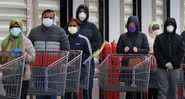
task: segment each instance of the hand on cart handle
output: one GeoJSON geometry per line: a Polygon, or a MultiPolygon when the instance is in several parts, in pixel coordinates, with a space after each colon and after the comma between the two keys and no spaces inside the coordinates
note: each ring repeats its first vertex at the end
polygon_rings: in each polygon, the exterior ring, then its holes
{"type": "Polygon", "coordinates": [[[23,53],[22,52],[21,49],[14,49],[13,52],[14,55],[19,56],[23,53]]]}
{"type": "Polygon", "coordinates": [[[138,48],[137,47],[133,47],[133,50],[136,54],[138,52],[138,48]]]}
{"type": "Polygon", "coordinates": [[[165,64],[165,66],[167,69],[168,70],[173,70],[173,66],[171,62],[169,62],[165,64]]]}
{"type": "Polygon", "coordinates": [[[130,48],[126,46],[124,49],[124,52],[128,52],[130,49],[130,48]]]}

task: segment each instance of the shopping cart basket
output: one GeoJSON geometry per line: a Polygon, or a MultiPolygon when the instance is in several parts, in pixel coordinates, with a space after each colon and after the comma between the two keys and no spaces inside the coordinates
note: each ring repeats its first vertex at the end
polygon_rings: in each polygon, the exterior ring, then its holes
{"type": "Polygon", "coordinates": [[[34,64],[32,64],[32,68],[31,83],[29,90],[29,94],[32,95],[53,95],[64,96],[66,84],[66,77],[67,69],[66,65],[68,60],[68,52],[66,51],[36,51],[36,59],[34,64]]]}
{"type": "MultiPolygon", "coordinates": [[[[104,92],[148,92],[149,79],[150,75],[150,67],[151,55],[129,55],[125,54],[125,55],[114,54],[110,54],[100,65],[99,70],[99,85],[101,89],[103,89],[104,92]],[[117,61],[114,61],[115,57],[117,61]],[[120,72],[117,72],[118,71],[120,72]]],[[[105,98],[107,98],[106,96],[105,98]]]]}
{"type": "Polygon", "coordinates": [[[82,55],[82,51],[76,50],[72,50],[68,52],[70,53],[69,54],[67,66],[67,72],[66,87],[66,92],[74,92],[78,93],[79,91],[80,81],[81,65],[82,55]]]}
{"type": "Polygon", "coordinates": [[[25,59],[26,55],[25,53],[15,54],[12,52],[0,52],[0,99],[12,99],[12,98],[16,99],[20,99],[21,95],[22,84],[24,69],[25,63],[25,59]]]}

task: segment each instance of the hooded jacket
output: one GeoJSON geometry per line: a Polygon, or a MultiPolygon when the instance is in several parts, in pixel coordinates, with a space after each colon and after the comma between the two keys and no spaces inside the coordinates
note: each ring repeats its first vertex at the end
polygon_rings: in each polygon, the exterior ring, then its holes
{"type": "Polygon", "coordinates": [[[81,9],[84,9],[86,14],[87,14],[87,16],[85,20],[81,22],[79,33],[84,36],[88,38],[91,44],[92,48],[92,52],[94,52],[100,48],[101,46],[101,42],[102,42],[100,33],[98,29],[95,24],[88,22],[89,14],[89,8],[84,4],[83,4],[79,6],[76,13],[76,18],[79,19],[79,16],[78,16],[80,12],[81,9]]]}
{"type": "Polygon", "coordinates": [[[180,35],[179,36],[176,32],[177,25],[175,19],[173,18],[169,18],[165,21],[164,28],[164,33],[161,34],[156,37],[154,45],[154,54],[156,58],[158,65],[158,67],[164,69],[168,69],[165,66],[166,63],[171,62],[173,66],[174,70],[175,69],[179,68],[181,63],[183,59],[184,53],[184,46],[185,48],[184,44],[183,39],[180,35]],[[168,32],[166,28],[168,28],[166,27],[170,25],[173,25],[174,27],[174,31],[171,33],[168,32]]]}
{"type": "Polygon", "coordinates": [[[129,18],[126,26],[128,31],[128,32],[125,33],[120,35],[117,46],[117,53],[125,53],[124,50],[125,47],[129,47],[131,49],[126,53],[129,54],[147,54],[149,51],[149,46],[147,38],[145,34],[140,32],[139,31],[139,21],[137,17],[136,16],[133,16],[129,17],[129,18]],[[131,22],[135,23],[136,27],[136,31],[134,33],[130,31],[129,31],[128,27],[131,22]],[[138,48],[138,52],[136,53],[134,53],[133,48],[133,47],[137,47],[138,48]]]}

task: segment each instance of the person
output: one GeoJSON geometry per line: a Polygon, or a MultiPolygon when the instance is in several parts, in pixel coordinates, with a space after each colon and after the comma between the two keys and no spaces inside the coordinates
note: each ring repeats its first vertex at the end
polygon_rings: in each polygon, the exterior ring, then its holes
{"type": "Polygon", "coordinates": [[[157,35],[159,35],[160,31],[160,25],[155,21],[153,22],[149,25],[148,32],[148,34],[146,35],[149,43],[149,47],[150,49],[149,53],[153,53],[154,52],[153,49],[154,42],[157,35]]]}
{"type": "MultiPolygon", "coordinates": [[[[184,30],[181,34],[182,38],[183,36],[183,40],[185,43],[185,32],[184,30]]],[[[185,63],[185,58],[184,56],[183,63],[185,63]]],[[[185,72],[185,69],[184,70],[185,72]]]]}
{"type": "MultiPolygon", "coordinates": [[[[92,57],[92,50],[90,42],[87,37],[84,36],[79,33],[80,25],[80,21],[77,19],[71,19],[68,23],[68,30],[69,34],[68,38],[70,43],[70,49],[73,50],[79,50],[83,51],[82,60],[81,76],[80,78],[82,82],[85,78],[84,78],[87,73],[86,71],[87,67],[85,64],[83,64],[85,60],[89,58],[91,55],[92,57]]],[[[83,89],[83,99],[88,99],[88,97],[86,96],[88,96],[85,89],[83,89]]],[[[67,98],[65,99],[71,99],[69,98],[65,97],[67,98]]],[[[78,96],[73,97],[75,98],[78,96]]]]}
{"type": "MultiPolygon", "coordinates": [[[[140,32],[139,29],[139,21],[137,17],[135,16],[130,16],[126,25],[126,27],[128,31],[128,32],[125,33],[120,35],[118,42],[116,51],[117,51],[118,54],[147,54],[149,51],[149,46],[147,38],[145,34],[140,32]]],[[[126,99],[132,99],[133,97],[132,92],[128,92],[126,95],[126,99]]],[[[140,99],[140,93],[137,93],[137,99],[140,99]]],[[[123,72],[122,70],[121,72],[123,72]]]]}
{"type": "Polygon", "coordinates": [[[157,83],[159,88],[158,89],[158,99],[178,99],[178,94],[177,81],[177,77],[176,72],[180,67],[180,65],[183,59],[184,53],[184,48],[185,46],[182,37],[176,33],[177,26],[176,21],[174,18],[167,18],[167,19],[164,24],[164,32],[156,37],[154,44],[154,54],[156,58],[158,66],[157,71],[157,75],[158,81],[157,83]]]}
{"type": "Polygon", "coordinates": [[[22,86],[21,99],[26,99],[29,86],[30,80],[29,82],[30,78],[31,71],[30,66],[30,64],[34,62],[35,58],[35,50],[31,42],[28,38],[23,35],[23,23],[20,18],[13,18],[12,20],[11,18],[9,29],[9,36],[2,41],[1,50],[4,51],[13,51],[18,50],[16,51],[26,52],[25,68],[24,70],[23,81],[22,86]]]}
{"type": "Polygon", "coordinates": [[[150,73],[150,81],[154,87],[152,85],[152,88],[149,88],[148,97],[150,99],[157,99],[157,95],[158,91],[156,87],[155,89],[155,81],[158,81],[155,79],[156,75],[156,66],[155,57],[153,56],[154,50],[153,52],[153,47],[156,36],[159,35],[160,31],[160,25],[155,21],[153,21],[149,26],[148,31],[147,38],[149,42],[149,46],[150,50],[149,53],[152,54],[151,70],[150,73]]]}
{"type": "MultiPolygon", "coordinates": [[[[61,28],[55,25],[54,24],[55,16],[55,12],[53,11],[54,10],[48,9],[44,11],[43,10],[42,17],[42,24],[32,29],[30,33],[29,38],[32,42],[36,50],[49,51],[56,51],[65,50],[69,50],[70,48],[69,40],[68,39],[65,31],[61,28]]],[[[53,96],[37,96],[37,99],[54,99],[57,97],[53,96]]]]}
{"type": "MultiPolygon", "coordinates": [[[[92,49],[92,53],[94,53],[101,47],[102,39],[101,41],[101,36],[99,31],[95,24],[88,22],[89,16],[89,7],[88,9],[87,5],[83,4],[81,5],[77,8],[76,14],[76,18],[79,20],[80,20],[81,23],[79,31],[80,34],[88,38],[91,44],[92,49]]],[[[95,67],[94,58],[92,61],[90,76],[89,85],[89,92],[88,90],[89,98],[91,99],[92,97],[93,82],[94,74],[95,67]]]]}

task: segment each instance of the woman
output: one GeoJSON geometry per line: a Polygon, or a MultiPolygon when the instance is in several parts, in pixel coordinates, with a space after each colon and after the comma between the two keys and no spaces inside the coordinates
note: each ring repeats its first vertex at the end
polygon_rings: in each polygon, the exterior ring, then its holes
{"type": "MultiPolygon", "coordinates": [[[[128,31],[128,32],[125,33],[121,35],[118,41],[117,48],[117,53],[120,54],[147,54],[149,51],[149,46],[147,38],[145,34],[140,32],[139,29],[139,21],[137,17],[136,16],[132,16],[130,17],[129,17],[126,27],[128,31]]],[[[126,99],[133,99],[133,96],[131,92],[128,92],[126,96],[126,99]]],[[[122,63],[123,66],[128,66],[128,60],[123,60],[122,63]]],[[[140,99],[140,93],[137,93],[137,99],[140,99]]],[[[122,70],[121,73],[121,74],[125,72],[127,72],[122,70]]],[[[121,81],[122,79],[124,77],[121,77],[121,81]]]]}
{"type": "Polygon", "coordinates": [[[27,94],[29,86],[30,74],[31,74],[30,63],[34,62],[35,56],[35,50],[31,42],[27,37],[23,36],[23,23],[20,18],[15,18],[10,21],[9,32],[9,36],[2,41],[1,50],[4,51],[13,51],[17,50],[16,51],[20,50],[21,52],[25,52],[27,53],[26,57],[26,61],[23,78],[22,88],[21,99],[26,99],[27,94]]]}
{"type": "MultiPolygon", "coordinates": [[[[73,50],[81,50],[83,51],[82,62],[81,76],[80,78],[82,82],[85,78],[84,78],[86,74],[86,65],[82,63],[86,60],[86,59],[92,55],[92,51],[90,42],[87,37],[84,36],[79,33],[80,25],[80,21],[77,19],[71,19],[68,23],[68,36],[69,34],[68,38],[70,43],[70,49],[73,50]]],[[[88,99],[89,95],[88,97],[87,90],[83,90],[83,99],[88,99]]]]}

